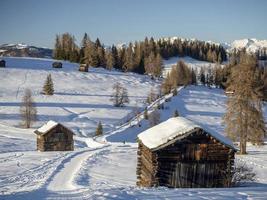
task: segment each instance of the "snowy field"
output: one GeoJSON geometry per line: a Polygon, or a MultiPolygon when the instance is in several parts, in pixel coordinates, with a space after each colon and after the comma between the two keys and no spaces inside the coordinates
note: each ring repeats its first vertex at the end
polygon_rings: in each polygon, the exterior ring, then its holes
{"type": "MultiPolygon", "coordinates": [[[[93,69],[88,73],[77,72],[77,64],[64,63],[64,69],[51,69],[51,60],[15,59],[10,57],[10,67],[0,70],[1,83],[0,90],[0,199],[135,199],[265,199],[267,195],[267,145],[262,147],[249,147],[248,155],[237,157],[253,167],[258,176],[256,182],[246,187],[233,188],[197,189],[139,188],[135,186],[136,180],[136,167],[137,149],[136,138],[139,133],[148,128],[148,121],[141,120],[141,127],[137,126],[137,120],[133,119],[130,123],[123,123],[135,107],[142,108],[146,97],[151,87],[158,87],[156,83],[145,77],[134,74],[111,71],[100,69],[93,69]],[[32,87],[41,120],[34,126],[38,126],[48,119],[59,121],[71,128],[78,134],[75,138],[76,149],[72,152],[36,152],[36,138],[33,133],[33,129],[27,130],[19,128],[19,104],[25,87],[32,87]],[[129,92],[131,103],[128,107],[115,109],[109,101],[109,96],[112,92],[112,83],[118,81],[125,85],[129,92]],[[39,94],[47,73],[51,73],[55,84],[55,96],[47,97],[39,94]],[[94,130],[99,119],[105,126],[106,135],[95,139],[88,137],[94,130]]],[[[222,117],[225,111],[225,105],[226,97],[221,89],[211,89],[201,86],[190,86],[179,90],[178,96],[172,97],[170,102],[165,102],[165,97],[157,101],[164,103],[165,110],[161,110],[161,122],[173,116],[175,108],[179,111],[180,115],[194,121],[200,125],[223,135],[222,117]]],[[[157,106],[157,102],[149,107],[149,112],[157,106]]],[[[264,106],[265,120],[267,120],[267,106],[264,106]]]]}
{"type": "Polygon", "coordinates": [[[63,62],[63,69],[52,69],[52,60],[25,58],[4,58],[7,63],[7,68],[0,68],[0,78],[1,82],[0,89],[0,124],[9,125],[15,127],[20,127],[20,121],[19,108],[23,94],[25,88],[30,88],[33,93],[33,97],[36,103],[38,110],[38,123],[34,124],[35,128],[50,120],[58,121],[73,129],[78,136],[90,136],[94,133],[97,123],[101,120],[105,131],[113,130],[116,125],[127,120],[130,116],[133,110],[138,109],[142,109],[147,96],[151,88],[157,89],[158,83],[151,81],[149,77],[130,73],[124,73],[113,71],[108,71],[101,68],[90,68],[90,73],[78,72],[78,64],[63,62]],[[117,82],[128,89],[130,104],[123,108],[115,108],[110,100],[110,95],[113,93],[112,86],[117,82]],[[54,82],[55,94],[52,96],[46,96],[41,94],[42,88],[46,78],[50,72],[54,82]]]}

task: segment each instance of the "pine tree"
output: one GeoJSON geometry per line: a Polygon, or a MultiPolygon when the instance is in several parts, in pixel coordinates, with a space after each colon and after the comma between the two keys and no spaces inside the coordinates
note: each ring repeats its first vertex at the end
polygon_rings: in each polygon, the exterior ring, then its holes
{"type": "Polygon", "coordinates": [[[246,151],[246,143],[250,141],[255,144],[262,144],[265,132],[265,128],[264,121],[262,113],[262,104],[261,99],[262,95],[259,83],[258,78],[255,73],[257,70],[257,62],[254,56],[243,53],[241,53],[240,59],[239,63],[232,68],[230,76],[227,82],[228,84],[227,90],[234,91],[234,95],[228,98],[227,105],[227,111],[224,117],[224,121],[226,125],[226,132],[230,138],[236,141],[239,140],[240,144],[240,153],[245,155],[246,151]]]}
{"type": "Polygon", "coordinates": [[[54,93],[54,86],[51,74],[49,74],[46,79],[45,83],[43,87],[43,93],[46,95],[53,95],[54,93]]]}
{"type": "Polygon", "coordinates": [[[92,42],[90,42],[88,46],[85,49],[87,60],[88,58],[87,64],[88,64],[94,67],[98,67],[99,66],[99,62],[98,57],[97,49],[96,45],[92,42]]]}
{"type": "Polygon", "coordinates": [[[201,68],[200,71],[200,81],[202,84],[203,85],[207,84],[206,83],[205,72],[203,68],[201,68]]]}
{"type": "Polygon", "coordinates": [[[106,68],[110,70],[114,67],[115,61],[113,56],[112,53],[108,51],[106,54],[106,68]]]}
{"type": "Polygon", "coordinates": [[[191,68],[191,83],[192,85],[196,85],[197,84],[196,75],[196,74],[193,68],[191,68]]]}
{"type": "Polygon", "coordinates": [[[174,111],[174,115],[172,116],[177,117],[179,116],[179,113],[177,109],[174,111]]]}
{"type": "Polygon", "coordinates": [[[33,122],[37,120],[37,110],[34,101],[32,97],[32,94],[30,89],[26,89],[24,93],[24,98],[23,96],[22,102],[20,108],[20,112],[22,120],[22,125],[26,128],[30,128],[33,122]]]}
{"type": "Polygon", "coordinates": [[[103,135],[103,129],[101,121],[99,121],[96,131],[95,136],[99,136],[103,135]]]}
{"type": "Polygon", "coordinates": [[[154,66],[155,56],[153,52],[151,52],[148,57],[145,57],[145,73],[149,75],[152,75],[153,77],[153,72],[154,66]]]}
{"type": "Polygon", "coordinates": [[[97,48],[97,66],[100,67],[98,66],[102,67],[106,66],[105,49],[104,51],[104,49],[102,46],[98,47],[97,48]]]}
{"type": "Polygon", "coordinates": [[[163,63],[162,59],[159,53],[158,53],[155,58],[153,73],[154,76],[156,77],[160,77],[162,75],[163,63]]]}
{"type": "Polygon", "coordinates": [[[119,64],[118,51],[116,47],[116,46],[113,45],[111,49],[112,56],[114,60],[114,66],[115,68],[119,68],[119,64]]]}
{"type": "Polygon", "coordinates": [[[133,71],[134,67],[134,56],[132,43],[130,43],[126,51],[124,62],[123,66],[123,70],[126,72],[133,71]]]}
{"type": "Polygon", "coordinates": [[[53,52],[53,58],[56,59],[62,59],[62,55],[61,54],[62,50],[61,43],[60,35],[57,34],[56,37],[55,44],[53,52]]]}

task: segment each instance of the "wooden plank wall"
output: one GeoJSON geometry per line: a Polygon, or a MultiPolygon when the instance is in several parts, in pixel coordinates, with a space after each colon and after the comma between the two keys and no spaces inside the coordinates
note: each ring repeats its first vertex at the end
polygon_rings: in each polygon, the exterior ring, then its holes
{"type": "Polygon", "coordinates": [[[231,178],[231,172],[234,162],[234,150],[230,149],[213,138],[202,130],[198,129],[189,136],[182,140],[176,142],[162,149],[153,152],[147,148],[139,141],[137,175],[138,180],[137,185],[144,186],[153,186],[182,187],[229,187],[229,181],[231,178]]]}

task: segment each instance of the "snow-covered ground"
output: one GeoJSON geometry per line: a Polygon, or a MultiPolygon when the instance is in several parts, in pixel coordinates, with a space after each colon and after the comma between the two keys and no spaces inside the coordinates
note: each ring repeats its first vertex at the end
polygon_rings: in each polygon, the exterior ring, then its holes
{"type": "Polygon", "coordinates": [[[19,127],[20,121],[19,108],[23,94],[25,88],[30,88],[33,93],[33,97],[36,103],[38,110],[38,121],[33,127],[38,127],[48,120],[52,120],[60,122],[73,129],[78,136],[86,136],[94,134],[97,123],[101,120],[105,131],[113,130],[115,126],[129,118],[131,113],[134,109],[142,109],[147,96],[151,88],[157,89],[158,83],[151,81],[149,77],[139,75],[132,73],[124,73],[113,71],[108,71],[101,68],[91,68],[89,73],[78,72],[78,64],[65,62],[62,69],[53,69],[51,65],[54,60],[46,59],[20,58],[4,58],[7,63],[7,68],[0,68],[0,123],[7,125],[19,127]],[[123,108],[115,108],[110,100],[110,96],[113,92],[112,87],[117,81],[128,89],[130,104],[123,108]],[[41,94],[42,88],[46,77],[50,73],[54,82],[55,94],[52,96],[46,96],[41,94]]]}
{"type": "MultiPolygon", "coordinates": [[[[136,138],[138,134],[149,127],[148,120],[140,120],[141,127],[138,126],[136,117],[129,123],[122,124],[135,106],[135,99],[140,100],[138,107],[144,107],[143,101],[151,87],[158,85],[147,78],[134,74],[128,74],[100,69],[93,69],[88,73],[77,72],[77,64],[64,63],[64,69],[50,69],[51,59],[46,66],[44,60],[25,60],[25,65],[20,61],[11,58],[10,63],[17,62],[14,66],[0,70],[1,83],[0,88],[0,182],[0,199],[180,199],[264,199],[267,195],[267,146],[259,147],[249,147],[249,154],[237,158],[243,160],[257,172],[257,181],[248,187],[207,189],[182,189],[154,188],[139,188],[135,186],[136,180],[136,167],[137,149],[136,138]],[[36,126],[49,119],[61,122],[75,130],[79,134],[75,137],[76,149],[72,152],[36,152],[36,139],[32,129],[27,130],[19,128],[19,116],[18,111],[19,103],[25,87],[30,87],[34,92],[34,97],[37,103],[39,114],[42,116],[36,126]],[[132,103],[128,107],[115,109],[108,100],[111,92],[112,82],[119,81],[127,86],[132,103]],[[56,95],[51,97],[47,97],[40,94],[43,83],[47,73],[51,73],[55,83],[56,95]],[[100,120],[104,123],[106,135],[95,139],[83,135],[90,135],[95,129],[96,121],[100,120]],[[82,122],[77,119],[84,117],[82,122]]],[[[221,89],[211,89],[201,86],[191,86],[179,89],[179,94],[166,103],[164,97],[157,101],[164,104],[164,110],[160,110],[162,122],[173,115],[176,108],[180,115],[189,119],[222,135],[223,133],[222,117],[225,111],[225,105],[226,97],[221,89]]],[[[148,107],[150,111],[157,106],[157,102],[148,107]]],[[[267,106],[264,106],[265,120],[267,120],[267,106]]]]}

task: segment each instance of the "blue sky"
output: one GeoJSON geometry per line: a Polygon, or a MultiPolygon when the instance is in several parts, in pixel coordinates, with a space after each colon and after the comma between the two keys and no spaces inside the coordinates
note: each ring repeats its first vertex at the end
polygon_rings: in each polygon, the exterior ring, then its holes
{"type": "Polygon", "coordinates": [[[104,44],[109,44],[118,43],[144,39],[145,36],[157,38],[161,37],[176,36],[187,38],[197,38],[203,40],[210,40],[218,42],[230,42],[235,39],[250,38],[267,39],[267,0],[157,0],[70,0],[0,0],[0,17],[1,21],[0,36],[0,44],[5,43],[16,43],[23,42],[29,44],[40,46],[53,47],[54,40],[57,33],[69,32],[75,35],[78,45],[85,31],[88,33],[92,40],[95,40],[98,36],[104,44]]]}

